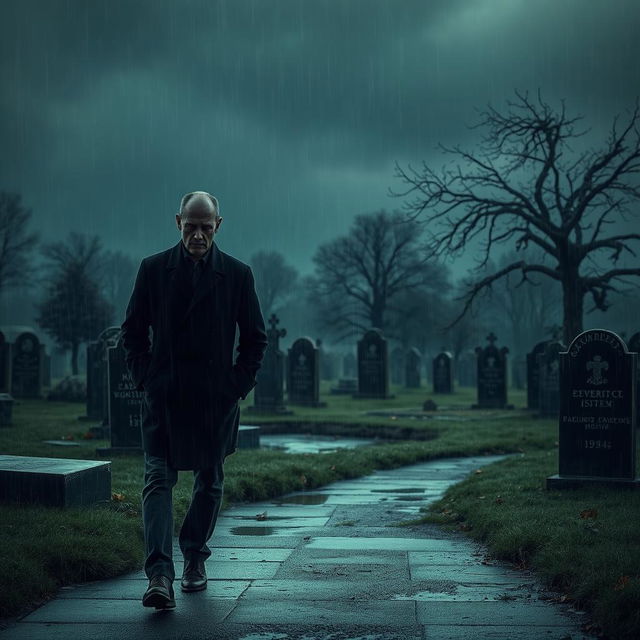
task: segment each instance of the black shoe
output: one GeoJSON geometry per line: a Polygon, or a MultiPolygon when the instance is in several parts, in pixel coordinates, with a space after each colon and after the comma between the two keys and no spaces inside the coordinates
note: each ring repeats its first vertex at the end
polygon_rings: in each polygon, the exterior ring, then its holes
{"type": "Polygon", "coordinates": [[[162,575],[154,576],[150,579],[149,586],[142,599],[143,606],[148,607],[154,607],[157,609],[173,609],[176,605],[174,597],[174,593],[171,580],[167,577],[162,575]]]}
{"type": "Polygon", "coordinates": [[[200,591],[207,587],[207,578],[204,559],[198,559],[185,561],[185,565],[181,583],[182,590],[186,592],[200,591]]]}

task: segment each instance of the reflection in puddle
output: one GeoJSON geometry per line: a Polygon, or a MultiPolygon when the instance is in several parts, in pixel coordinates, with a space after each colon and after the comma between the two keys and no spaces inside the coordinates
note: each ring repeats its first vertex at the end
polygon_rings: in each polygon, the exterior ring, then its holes
{"type": "Polygon", "coordinates": [[[230,530],[231,534],[236,535],[264,536],[273,535],[276,529],[272,527],[242,526],[239,527],[232,527],[230,530]]]}
{"type": "Polygon", "coordinates": [[[282,498],[277,500],[277,504],[281,504],[285,503],[290,504],[316,505],[325,503],[330,495],[327,494],[301,494],[282,498]]]}
{"type": "Polygon", "coordinates": [[[397,501],[421,501],[423,500],[423,496],[417,496],[408,495],[404,496],[396,496],[394,499],[397,501]]]}
{"type": "Polygon", "coordinates": [[[378,493],[424,493],[425,489],[423,488],[401,488],[399,489],[372,489],[371,492],[378,493]]]}

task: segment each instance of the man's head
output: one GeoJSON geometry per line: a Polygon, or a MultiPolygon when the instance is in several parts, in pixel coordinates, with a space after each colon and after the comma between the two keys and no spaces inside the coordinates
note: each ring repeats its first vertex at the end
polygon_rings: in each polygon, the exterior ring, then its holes
{"type": "Polygon", "coordinates": [[[219,208],[217,199],[209,193],[202,191],[196,191],[187,194],[181,199],[180,211],[176,216],[177,227],[180,231],[183,244],[191,256],[196,259],[201,258],[211,246],[214,236],[222,222],[222,218],[219,214],[219,208]]]}

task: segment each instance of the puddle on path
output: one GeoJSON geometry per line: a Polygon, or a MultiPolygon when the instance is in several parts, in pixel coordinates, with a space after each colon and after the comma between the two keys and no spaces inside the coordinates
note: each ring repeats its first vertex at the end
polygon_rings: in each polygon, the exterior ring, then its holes
{"type": "Polygon", "coordinates": [[[233,535],[241,535],[264,536],[272,535],[276,532],[274,527],[261,527],[242,526],[238,527],[232,527],[229,532],[233,535]]]}
{"type": "Polygon", "coordinates": [[[329,494],[301,494],[282,498],[275,501],[278,504],[293,504],[316,505],[325,503],[329,497],[329,494]]]}
{"type": "Polygon", "coordinates": [[[399,488],[397,489],[371,489],[371,492],[376,493],[424,493],[426,489],[422,488],[399,488]]]}

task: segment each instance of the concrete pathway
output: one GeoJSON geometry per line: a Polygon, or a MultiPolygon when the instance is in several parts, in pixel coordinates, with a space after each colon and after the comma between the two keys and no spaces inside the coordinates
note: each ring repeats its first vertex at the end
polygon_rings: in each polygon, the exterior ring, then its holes
{"type": "MultiPolygon", "coordinates": [[[[467,640],[577,640],[584,637],[580,632],[581,616],[563,606],[549,604],[533,576],[485,561],[483,549],[460,534],[450,534],[435,526],[394,527],[398,522],[416,517],[420,507],[440,497],[447,487],[496,457],[440,460],[377,473],[357,480],[337,482],[322,489],[292,494],[274,501],[233,506],[220,516],[212,542],[214,552],[207,564],[209,579],[207,591],[183,595],[176,580],[176,610],[158,611],[142,608],[140,600],[147,584],[142,572],[61,590],[59,596],[0,633],[0,640],[109,640],[142,638],[199,640],[467,640]]],[[[182,561],[176,563],[177,577],[182,573],[182,561]]],[[[181,557],[176,544],[175,558],[181,557]]]]}

